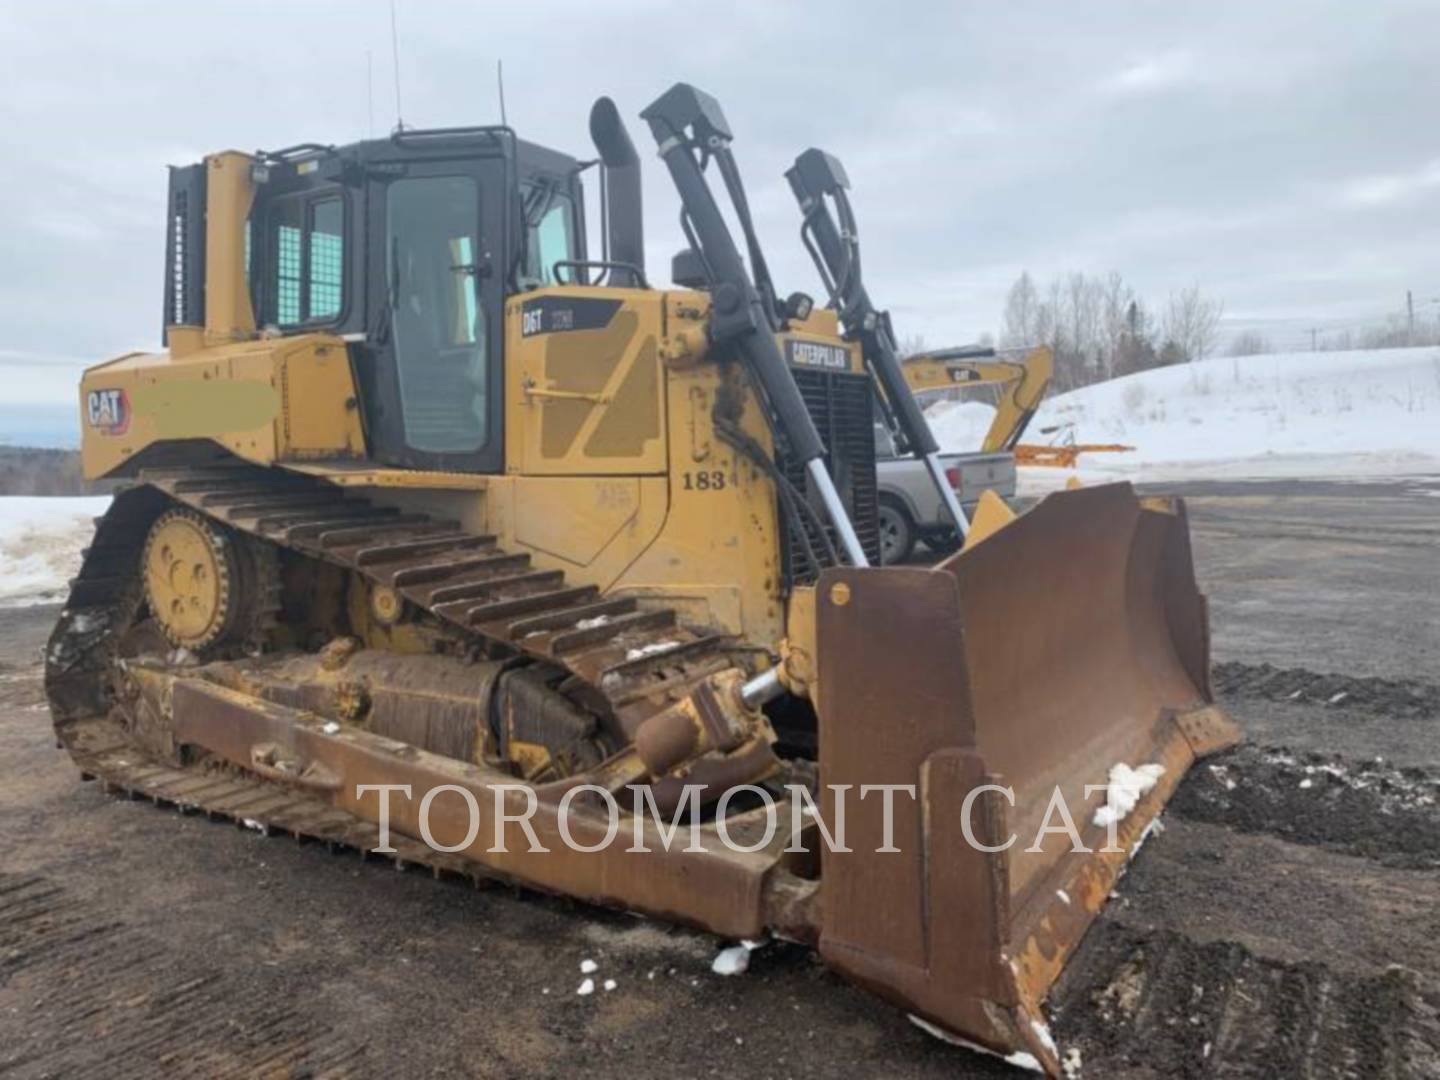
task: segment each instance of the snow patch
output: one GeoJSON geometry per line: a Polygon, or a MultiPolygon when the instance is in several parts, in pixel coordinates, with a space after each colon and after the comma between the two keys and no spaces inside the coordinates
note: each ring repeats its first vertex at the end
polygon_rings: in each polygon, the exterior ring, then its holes
{"type": "Polygon", "coordinates": [[[579,620],[575,625],[576,629],[585,630],[598,627],[605,625],[610,621],[610,617],[602,614],[594,617],[579,620]]]}
{"type": "Polygon", "coordinates": [[[1095,826],[1106,827],[1124,820],[1134,809],[1142,797],[1154,787],[1165,771],[1165,767],[1157,763],[1147,764],[1134,768],[1120,761],[1110,768],[1105,804],[1097,808],[1093,820],[1095,826]]]}
{"type": "Polygon", "coordinates": [[[341,725],[333,721],[328,721],[322,725],[322,732],[327,735],[333,735],[338,734],[341,729],[341,725]]]}
{"type": "Polygon", "coordinates": [[[747,939],[737,945],[721,950],[714,958],[711,965],[712,972],[718,975],[727,976],[739,975],[748,970],[750,953],[760,948],[765,944],[765,940],[751,940],[747,939]]]}
{"type": "Polygon", "coordinates": [[[1149,822],[1136,841],[1129,854],[1129,858],[1133,859],[1139,852],[1148,839],[1163,832],[1165,828],[1160,818],[1157,817],[1149,822]]]}
{"type": "Polygon", "coordinates": [[[589,996],[595,991],[595,984],[593,978],[585,978],[577,988],[576,993],[579,996],[589,996]]]}
{"type": "Polygon", "coordinates": [[[594,974],[598,969],[598,964],[592,959],[587,958],[581,961],[579,967],[580,972],[587,975],[594,974]]]}
{"type": "Polygon", "coordinates": [[[1043,1046],[1053,1054],[1058,1056],[1058,1050],[1047,1024],[1033,1018],[1030,1021],[1032,1029],[1043,1046]]]}
{"type": "Polygon", "coordinates": [[[632,661],[668,652],[680,647],[680,641],[661,641],[630,649],[626,653],[625,661],[632,661]]]}
{"type": "Polygon", "coordinates": [[[611,978],[605,980],[603,984],[603,989],[607,992],[615,990],[618,984],[615,979],[611,978]]]}
{"type": "MultiPolygon", "coordinates": [[[[1034,1055],[1018,1050],[1008,1055],[1002,1055],[991,1049],[953,1034],[938,1026],[914,1014],[907,1014],[911,1023],[933,1037],[948,1044],[988,1056],[998,1058],[1013,1066],[1040,1073],[1045,1071],[1034,1055]]],[[[1042,1036],[1042,1041],[1053,1050],[1053,1045],[1047,1028],[1042,1024],[1035,1023],[1035,1031],[1042,1036]]]]}
{"type": "Polygon", "coordinates": [[[26,606],[64,600],[69,580],[78,573],[83,549],[90,543],[93,533],[93,519],[107,511],[111,496],[77,497],[0,496],[0,607],[26,606]]]}
{"type": "MultiPolygon", "coordinates": [[[[952,1034],[944,1028],[909,1012],[910,1022],[926,1034],[945,1043],[991,1057],[995,1057],[1016,1068],[1027,1068],[1034,1073],[1044,1073],[1044,1068],[1033,1054],[1028,1054],[1023,1050],[1018,1050],[1013,1054],[999,1054],[989,1048],[952,1034]]],[[[1056,1053],[1056,1042],[1050,1036],[1050,1029],[1039,1021],[1031,1021],[1031,1026],[1043,1045],[1052,1053],[1056,1053]]],[[[1067,1062],[1073,1055],[1076,1062],[1076,1072],[1073,1076],[1079,1076],[1080,1060],[1080,1050],[1071,1050],[1066,1056],[1067,1062]]],[[[1072,1076],[1067,1070],[1066,1076],[1072,1076]]]]}
{"type": "Polygon", "coordinates": [[[1208,768],[1213,777],[1229,791],[1235,790],[1237,786],[1237,782],[1230,776],[1228,767],[1223,765],[1210,765],[1208,768]]]}
{"type": "Polygon", "coordinates": [[[748,969],[749,961],[749,951],[743,945],[730,947],[722,950],[714,957],[711,966],[712,973],[724,976],[732,976],[742,974],[748,969]]]}

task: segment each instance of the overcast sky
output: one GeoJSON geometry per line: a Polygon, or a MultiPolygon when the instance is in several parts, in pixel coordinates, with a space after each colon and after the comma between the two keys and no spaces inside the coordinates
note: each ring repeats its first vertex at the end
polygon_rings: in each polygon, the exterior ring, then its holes
{"type": "MultiPolygon", "coordinates": [[[[717,95],[728,114],[770,261],[783,290],[820,288],[797,239],[798,214],[781,174],[800,150],[816,144],[840,156],[850,173],[872,296],[892,310],[901,335],[923,334],[931,345],[966,341],[998,326],[1005,290],[1023,268],[1042,279],[1066,270],[1119,271],[1153,302],[1193,280],[1224,300],[1232,324],[1269,326],[1288,345],[1302,326],[1372,322],[1402,309],[1410,287],[1424,316],[1436,317],[1440,282],[1440,3],[1430,2],[958,3],[617,0],[567,4],[398,1],[401,94],[406,124],[432,126],[496,121],[495,60],[504,59],[508,118],[524,137],[588,156],[588,105],[601,92],[615,97],[644,156],[650,268],[665,271],[679,242],[676,199],[636,113],[677,79],[717,95]]],[[[69,399],[76,365],[158,341],[166,164],[197,161],[206,151],[364,138],[370,128],[366,53],[372,57],[374,133],[385,134],[396,117],[387,2],[41,4],[0,0],[0,157],[0,403],[69,399]]]]}

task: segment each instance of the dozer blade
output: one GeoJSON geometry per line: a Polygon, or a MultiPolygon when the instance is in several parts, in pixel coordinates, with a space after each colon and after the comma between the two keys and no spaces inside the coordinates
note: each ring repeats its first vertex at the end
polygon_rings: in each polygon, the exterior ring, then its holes
{"type": "Polygon", "coordinates": [[[824,852],[822,953],[833,966],[942,1031],[1058,1075],[1060,1063],[1039,1007],[1148,829],[1193,761],[1239,740],[1236,726],[1211,703],[1206,605],[1195,584],[1184,507],[1179,501],[1137,498],[1128,483],[1057,493],[977,544],[932,568],[831,569],[820,580],[817,596],[821,770],[830,821],[840,785],[848,785],[845,851],[824,852]],[[1096,816],[1112,766],[1163,765],[1158,781],[1116,825],[1115,844],[1096,816]],[[884,853],[884,799],[860,785],[914,785],[915,797],[894,793],[891,850],[884,853]],[[1078,850],[1052,800],[1063,800],[1081,840],[1078,850]]]}

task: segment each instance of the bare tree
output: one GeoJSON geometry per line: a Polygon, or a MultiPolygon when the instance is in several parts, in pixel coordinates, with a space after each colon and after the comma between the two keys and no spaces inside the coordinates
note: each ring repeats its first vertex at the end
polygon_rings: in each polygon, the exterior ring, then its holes
{"type": "Polygon", "coordinates": [[[1008,346],[1023,346],[1036,344],[1039,339],[1038,322],[1040,299],[1034,283],[1027,271],[1022,273],[1011,287],[1007,295],[1001,338],[1002,344],[1008,346]]]}
{"type": "Polygon", "coordinates": [[[1177,292],[1171,292],[1162,327],[1162,336],[1168,345],[1173,344],[1186,359],[1192,361],[1202,359],[1212,351],[1217,340],[1220,320],[1223,314],[1223,301],[1205,296],[1197,282],[1177,292]]]}
{"type": "Polygon", "coordinates": [[[1231,341],[1228,351],[1230,356],[1238,357],[1263,354],[1273,352],[1273,345],[1269,338],[1255,331],[1246,331],[1239,334],[1231,341]]]}
{"type": "Polygon", "coordinates": [[[1126,346],[1127,338],[1134,337],[1135,329],[1131,320],[1138,321],[1139,311],[1135,294],[1118,272],[1112,270],[1101,285],[1101,378],[1108,379],[1115,376],[1117,362],[1126,346]]]}
{"type": "Polygon", "coordinates": [[[1064,297],[1073,353],[1071,359],[1074,385],[1082,385],[1096,380],[1101,366],[1098,358],[1101,320],[1101,284],[1082,273],[1070,273],[1066,280],[1064,297]]]}
{"type": "Polygon", "coordinates": [[[1004,347],[1044,344],[1053,351],[1056,389],[1064,390],[1166,364],[1204,356],[1215,348],[1223,305],[1205,296],[1196,285],[1172,295],[1157,328],[1138,293],[1114,270],[1103,277],[1074,272],[1056,276],[1040,287],[1028,272],[1022,273],[1007,293],[1000,344],[1004,347]]]}

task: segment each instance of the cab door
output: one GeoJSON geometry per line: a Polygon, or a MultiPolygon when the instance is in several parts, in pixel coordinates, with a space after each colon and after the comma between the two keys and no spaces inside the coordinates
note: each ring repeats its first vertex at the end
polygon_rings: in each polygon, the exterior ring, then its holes
{"type": "Polygon", "coordinates": [[[503,301],[503,211],[506,192],[504,165],[499,158],[396,162],[388,169],[372,168],[367,186],[367,251],[373,328],[362,373],[370,445],[375,459],[401,467],[468,472],[501,472],[504,464],[502,335],[499,315],[503,301]]]}

